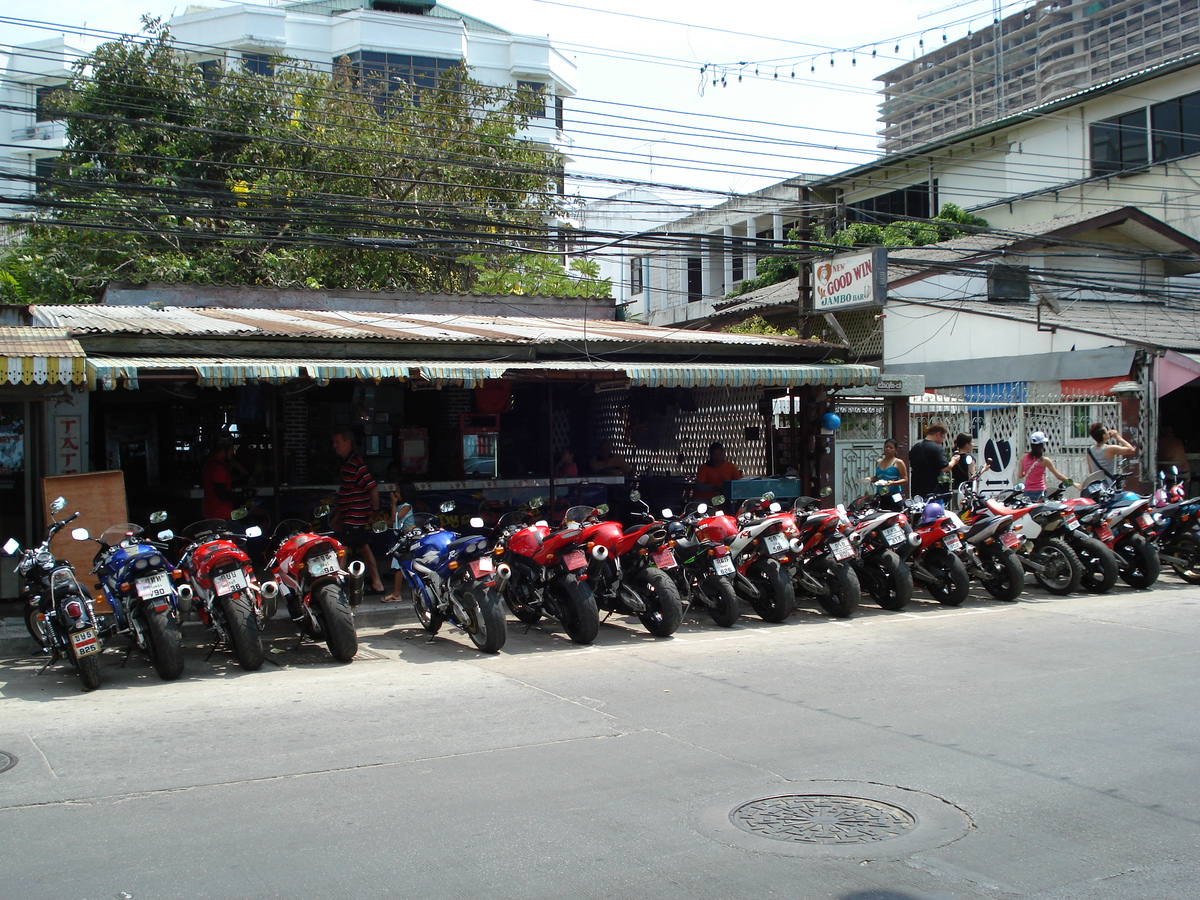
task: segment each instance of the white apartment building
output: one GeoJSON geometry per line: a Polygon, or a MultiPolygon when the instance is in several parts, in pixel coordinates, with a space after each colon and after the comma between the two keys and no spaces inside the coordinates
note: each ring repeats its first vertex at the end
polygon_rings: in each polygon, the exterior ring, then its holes
{"type": "MultiPolygon", "coordinates": [[[[203,69],[240,65],[268,74],[274,57],[286,57],[310,64],[319,70],[331,71],[335,61],[342,59],[384,80],[431,85],[440,72],[458,63],[467,63],[476,79],[490,84],[525,88],[544,102],[524,134],[529,140],[565,151],[564,122],[566,99],[574,95],[575,63],[553,47],[548,37],[516,34],[427,0],[308,0],[271,6],[248,3],[212,7],[191,6],[168,22],[178,46],[203,69]]],[[[31,177],[53,165],[53,157],[64,147],[65,131],[62,124],[40,118],[39,101],[48,91],[69,81],[71,65],[90,48],[77,41],[54,39],[14,48],[0,77],[0,103],[20,109],[0,112],[0,134],[9,138],[0,149],[0,195],[20,197],[34,193],[31,177]]]]}

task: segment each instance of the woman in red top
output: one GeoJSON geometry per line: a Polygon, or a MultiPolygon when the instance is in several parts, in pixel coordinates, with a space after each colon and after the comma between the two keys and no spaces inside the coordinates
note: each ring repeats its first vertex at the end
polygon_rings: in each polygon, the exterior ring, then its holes
{"type": "Polygon", "coordinates": [[[704,499],[711,498],[725,482],[742,478],[742,473],[734,464],[726,459],[723,446],[719,441],[711,444],[709,450],[709,460],[700,467],[696,479],[699,484],[705,487],[697,487],[697,496],[704,499]]]}

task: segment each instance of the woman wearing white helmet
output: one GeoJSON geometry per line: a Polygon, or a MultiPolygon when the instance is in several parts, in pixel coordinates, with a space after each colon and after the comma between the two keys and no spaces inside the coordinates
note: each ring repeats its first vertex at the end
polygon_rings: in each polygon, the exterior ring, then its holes
{"type": "Polygon", "coordinates": [[[1044,455],[1048,439],[1044,432],[1036,431],[1030,437],[1030,450],[1023,455],[1020,468],[1020,475],[1025,484],[1023,492],[1030,500],[1039,501],[1044,499],[1046,493],[1045,474],[1047,469],[1061,481],[1070,480],[1058,470],[1050,459],[1044,455]]]}

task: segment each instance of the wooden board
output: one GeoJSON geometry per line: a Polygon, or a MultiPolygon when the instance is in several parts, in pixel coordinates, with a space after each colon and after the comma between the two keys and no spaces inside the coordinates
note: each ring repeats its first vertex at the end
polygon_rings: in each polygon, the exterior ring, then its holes
{"type": "Polygon", "coordinates": [[[60,520],[76,511],[81,515],[56,536],[51,547],[56,558],[70,560],[80,582],[95,597],[95,577],[90,573],[98,545],[94,542],[76,542],[69,534],[74,528],[85,527],[92,536],[98,536],[109,526],[128,521],[123,472],[116,470],[100,472],[44,477],[43,482],[43,512],[46,523],[50,523],[49,503],[61,495],[66,501],[66,507],[58,516],[60,520]]]}

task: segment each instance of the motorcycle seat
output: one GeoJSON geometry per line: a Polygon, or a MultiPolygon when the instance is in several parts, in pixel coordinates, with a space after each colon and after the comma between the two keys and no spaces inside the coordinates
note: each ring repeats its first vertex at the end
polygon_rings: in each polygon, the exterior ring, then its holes
{"type": "Polygon", "coordinates": [[[1015,520],[1031,512],[1044,504],[1038,503],[1023,507],[1008,507],[994,500],[986,500],[986,507],[995,515],[1010,515],[1015,520]]]}
{"type": "Polygon", "coordinates": [[[479,542],[481,546],[486,546],[486,538],[479,535],[465,535],[452,540],[447,546],[447,550],[458,550],[473,543],[479,542]]]}

